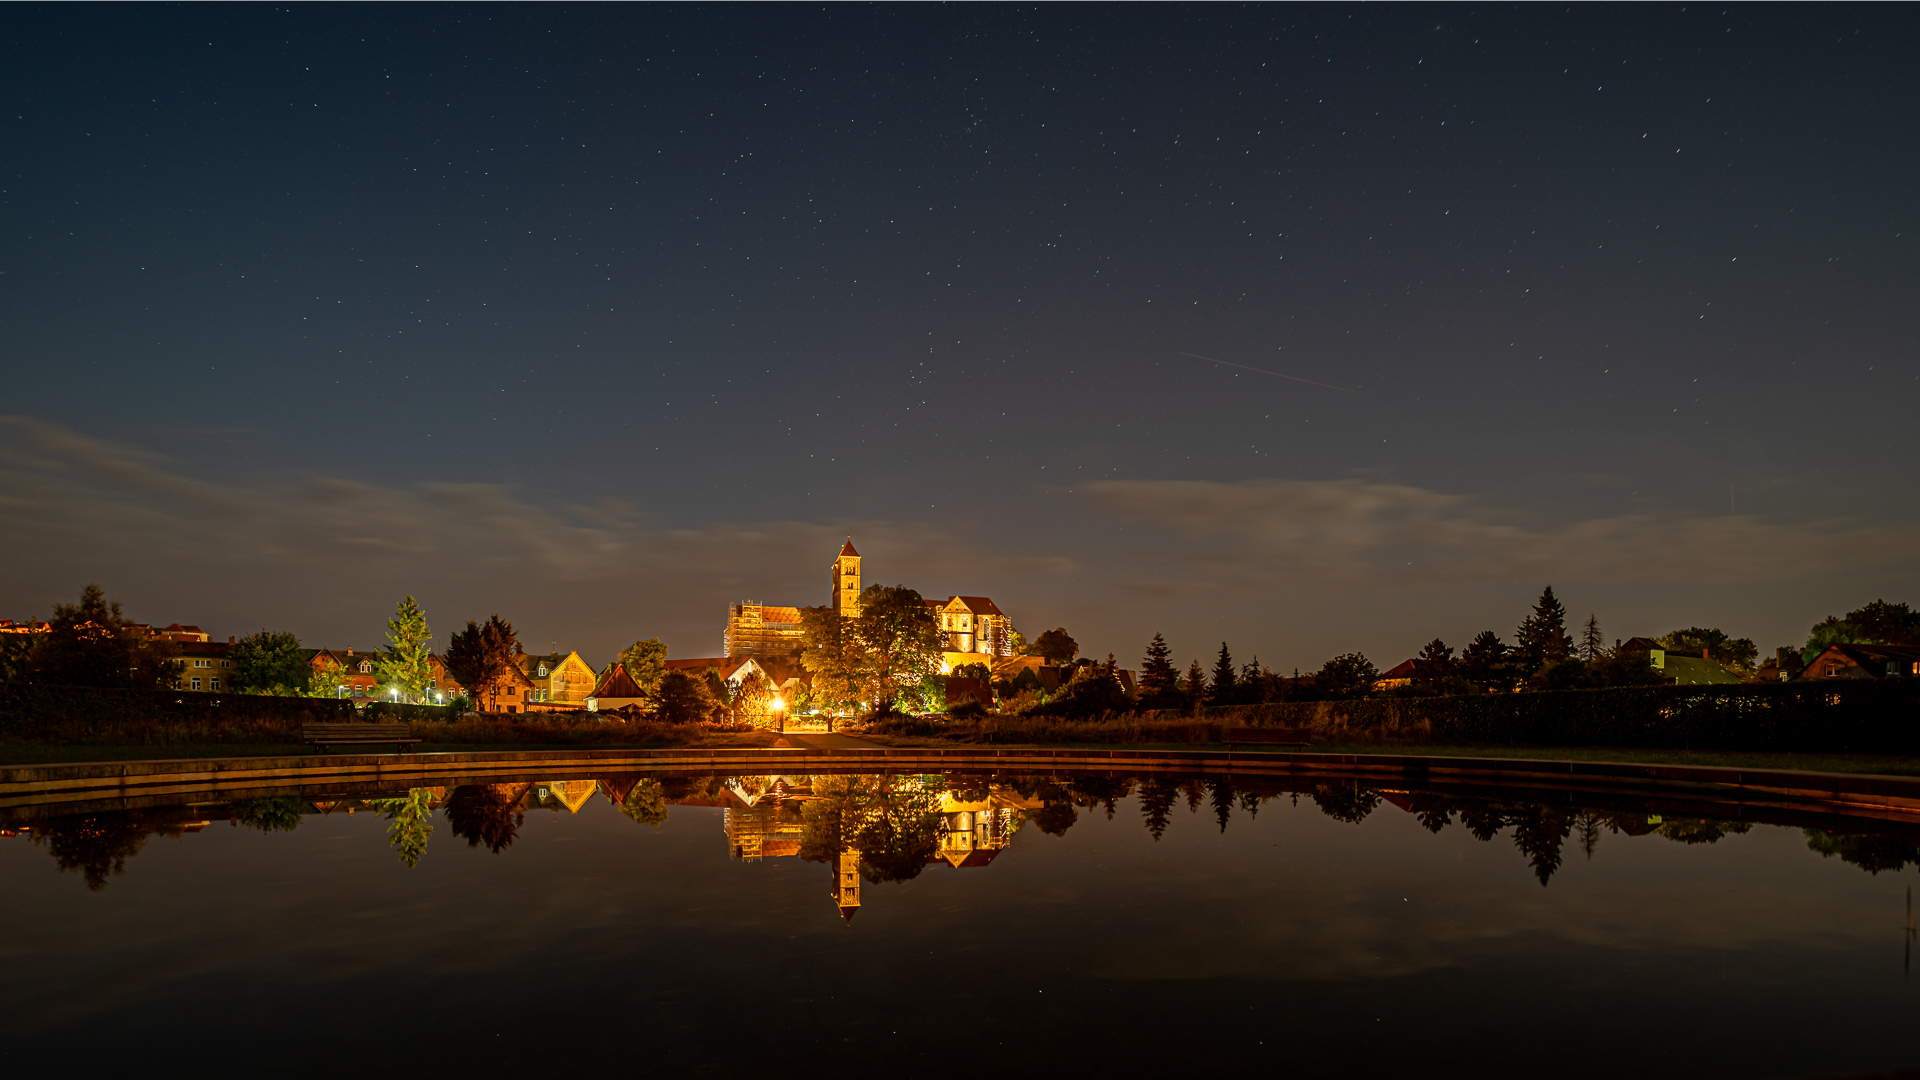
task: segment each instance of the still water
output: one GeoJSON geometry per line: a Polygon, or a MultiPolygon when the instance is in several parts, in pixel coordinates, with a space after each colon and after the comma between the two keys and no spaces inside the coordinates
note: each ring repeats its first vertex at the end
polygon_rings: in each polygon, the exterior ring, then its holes
{"type": "Polygon", "coordinates": [[[1569,793],[1544,803],[1448,789],[1381,789],[1362,781],[826,775],[577,779],[269,798],[32,819],[0,838],[0,1060],[15,1068],[259,1070],[298,1076],[395,1069],[544,1070],[579,1067],[700,1075],[746,1069],[803,1076],[924,1068],[1087,1071],[1246,1063],[1303,1075],[1427,1074],[1740,1077],[1840,1074],[1917,1064],[1911,884],[1920,835],[1912,826],[1569,793]]]}

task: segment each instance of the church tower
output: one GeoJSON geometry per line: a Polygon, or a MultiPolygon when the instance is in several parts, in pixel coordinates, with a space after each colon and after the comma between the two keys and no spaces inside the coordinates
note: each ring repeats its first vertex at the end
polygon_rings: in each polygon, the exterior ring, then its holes
{"type": "Polygon", "coordinates": [[[837,614],[850,618],[857,617],[859,613],[859,596],[861,592],[861,557],[852,544],[849,538],[833,564],[831,572],[832,576],[831,607],[837,614]]]}

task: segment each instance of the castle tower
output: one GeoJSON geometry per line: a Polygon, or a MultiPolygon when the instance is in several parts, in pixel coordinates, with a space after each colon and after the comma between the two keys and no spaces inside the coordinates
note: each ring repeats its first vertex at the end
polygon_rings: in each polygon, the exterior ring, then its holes
{"type": "Polygon", "coordinates": [[[859,596],[861,592],[861,557],[852,544],[849,538],[833,564],[831,572],[832,576],[831,606],[836,613],[849,618],[857,617],[859,613],[859,596]]]}
{"type": "Polygon", "coordinates": [[[831,894],[842,917],[849,924],[861,905],[858,865],[861,852],[848,850],[839,854],[834,861],[834,888],[831,894]]]}

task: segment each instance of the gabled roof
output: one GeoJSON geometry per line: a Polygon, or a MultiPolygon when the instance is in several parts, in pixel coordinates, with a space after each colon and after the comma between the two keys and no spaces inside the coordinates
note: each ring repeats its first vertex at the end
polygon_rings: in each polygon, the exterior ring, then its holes
{"type": "Polygon", "coordinates": [[[957,600],[974,614],[1004,616],[991,599],[983,596],[962,596],[951,597],[947,603],[950,607],[957,600]]]}
{"type": "Polygon", "coordinates": [[[593,692],[593,696],[615,698],[645,696],[643,691],[629,675],[623,664],[615,664],[612,669],[600,678],[593,692]]]}
{"type": "Polygon", "coordinates": [[[840,553],[840,557],[844,557],[848,556],[859,557],[859,554],[852,544],[849,537],[840,553]]]}

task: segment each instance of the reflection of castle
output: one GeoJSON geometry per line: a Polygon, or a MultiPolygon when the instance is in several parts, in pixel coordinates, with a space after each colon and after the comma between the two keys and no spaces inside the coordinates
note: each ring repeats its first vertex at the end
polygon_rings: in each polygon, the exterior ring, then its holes
{"type": "MultiPolygon", "coordinates": [[[[945,862],[955,869],[985,867],[1007,846],[1026,819],[1026,811],[1041,809],[1045,803],[999,786],[963,791],[917,791],[919,778],[892,778],[910,797],[908,831],[924,830],[935,839],[917,866],[945,862]]],[[[882,777],[845,777],[769,776],[730,779],[719,800],[694,800],[706,805],[720,804],[730,857],[748,861],[802,855],[810,827],[805,804],[824,797],[815,791],[815,780],[880,782],[882,777]]],[[[832,862],[832,900],[848,922],[862,905],[860,866],[865,855],[853,842],[858,828],[884,812],[875,802],[845,809],[836,851],[818,851],[808,857],[832,862]]]]}

